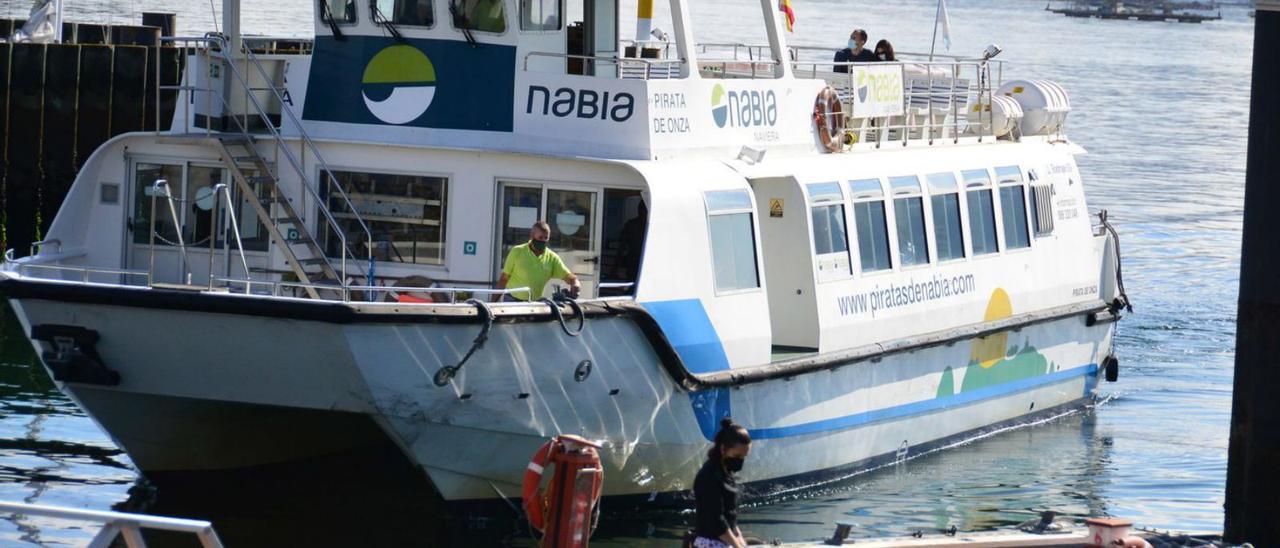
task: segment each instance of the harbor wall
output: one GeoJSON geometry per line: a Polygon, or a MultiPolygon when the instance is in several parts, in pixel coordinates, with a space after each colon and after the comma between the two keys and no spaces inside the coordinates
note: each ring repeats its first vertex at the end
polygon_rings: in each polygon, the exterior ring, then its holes
{"type": "MultiPolygon", "coordinates": [[[[79,169],[99,145],[117,134],[156,129],[157,116],[167,124],[173,114],[175,91],[161,92],[157,103],[157,63],[160,69],[160,86],[177,84],[184,59],[180,48],[158,47],[160,27],[113,26],[67,23],[64,27],[64,38],[78,43],[50,44],[0,43],[0,181],[0,249],[14,249],[19,256],[27,255],[31,243],[40,239],[52,221],[79,169]]],[[[0,36],[6,36],[23,21],[0,20],[0,36]]]]}

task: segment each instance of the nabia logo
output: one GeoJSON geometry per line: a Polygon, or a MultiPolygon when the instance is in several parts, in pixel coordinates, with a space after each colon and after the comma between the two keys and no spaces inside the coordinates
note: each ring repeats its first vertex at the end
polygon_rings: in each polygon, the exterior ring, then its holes
{"type": "Polygon", "coordinates": [[[717,84],[712,88],[711,102],[713,119],[718,127],[745,127],[774,126],[777,120],[777,101],[775,92],[771,90],[760,91],[756,90],[726,91],[721,84],[717,84]]]}
{"type": "Polygon", "coordinates": [[[436,78],[435,69],[429,58],[421,51],[410,45],[394,45],[381,50],[368,62],[362,80],[362,93],[365,104],[371,114],[385,123],[398,125],[412,122],[424,114],[432,102],[436,89],[436,78]]]}

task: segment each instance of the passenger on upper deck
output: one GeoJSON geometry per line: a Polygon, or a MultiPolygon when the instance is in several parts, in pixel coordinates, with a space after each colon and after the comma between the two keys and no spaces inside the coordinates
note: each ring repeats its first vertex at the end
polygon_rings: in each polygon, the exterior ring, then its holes
{"type": "Polygon", "coordinates": [[[878,41],[875,47],[875,54],[879,59],[880,61],[887,62],[896,62],[896,57],[892,45],[886,40],[883,39],[878,41]]]}
{"type": "MultiPolygon", "coordinates": [[[[835,53],[834,59],[834,63],[845,63],[876,62],[880,60],[873,52],[865,48],[868,38],[866,31],[861,29],[856,29],[851,33],[847,48],[839,50],[835,53]]],[[[846,65],[835,65],[833,71],[841,73],[848,73],[850,68],[846,65]]]]}
{"type": "Polygon", "coordinates": [[[576,275],[570,272],[560,257],[547,247],[551,232],[549,224],[544,221],[536,221],[531,228],[530,241],[512,248],[505,260],[502,273],[495,287],[500,290],[509,287],[528,287],[529,291],[514,292],[503,295],[503,301],[533,301],[541,298],[546,285],[552,279],[560,279],[571,285],[571,295],[576,298],[580,291],[581,285],[576,275]]]}

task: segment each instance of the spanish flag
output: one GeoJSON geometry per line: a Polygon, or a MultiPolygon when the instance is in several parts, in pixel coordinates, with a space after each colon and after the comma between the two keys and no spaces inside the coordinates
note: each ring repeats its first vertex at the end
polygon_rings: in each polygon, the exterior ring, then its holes
{"type": "Polygon", "coordinates": [[[788,32],[793,32],[795,20],[795,14],[791,4],[790,0],[779,0],[779,10],[784,13],[788,32]]]}

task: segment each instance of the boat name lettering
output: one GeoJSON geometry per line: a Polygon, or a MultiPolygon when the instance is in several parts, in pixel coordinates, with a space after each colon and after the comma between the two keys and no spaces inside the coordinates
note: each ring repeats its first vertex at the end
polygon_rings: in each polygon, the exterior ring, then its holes
{"type": "Polygon", "coordinates": [[[583,119],[592,119],[609,120],[620,123],[629,120],[634,113],[635,98],[631,93],[588,90],[563,87],[552,92],[548,87],[531,85],[528,91],[526,114],[535,114],[536,98],[541,97],[541,114],[565,118],[573,116],[583,119]]]}
{"type": "Polygon", "coordinates": [[[713,117],[718,127],[750,127],[773,126],[777,123],[778,109],[776,93],[772,90],[743,90],[739,91],[725,90],[718,84],[712,93],[712,109],[713,117]]]}
{"type": "Polygon", "coordinates": [[[661,108],[686,108],[687,105],[684,93],[678,92],[654,92],[651,97],[651,106],[656,109],[661,108]]]}
{"type": "Polygon", "coordinates": [[[929,281],[917,282],[910,278],[905,284],[891,284],[883,289],[878,285],[872,290],[856,294],[837,297],[837,303],[841,316],[859,315],[869,312],[873,318],[878,311],[973,293],[977,290],[975,276],[971,273],[955,276],[934,275],[929,281]]]}

